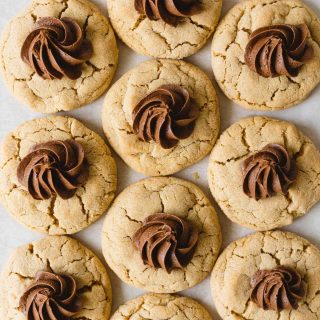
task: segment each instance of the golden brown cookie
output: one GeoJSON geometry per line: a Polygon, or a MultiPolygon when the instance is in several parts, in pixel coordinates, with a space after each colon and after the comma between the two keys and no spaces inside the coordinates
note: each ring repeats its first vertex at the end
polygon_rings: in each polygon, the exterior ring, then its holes
{"type": "MultiPolygon", "coordinates": [[[[106,96],[102,113],[102,122],[104,130],[109,142],[113,148],[128,165],[135,170],[149,176],[169,175],[179,171],[203,159],[211,150],[218,136],[220,124],[219,104],[215,89],[206,74],[194,65],[183,61],[173,60],[151,60],[142,63],[127,73],[111,87],[106,96]],[[184,126],[179,133],[183,139],[178,140],[176,144],[169,148],[165,148],[155,140],[150,139],[145,141],[134,131],[134,121],[133,112],[140,101],[146,99],[164,85],[174,85],[182,87],[182,90],[187,90],[190,97],[190,105],[199,111],[189,136],[184,137],[184,126]]],[[[166,105],[164,102],[153,119],[162,123],[161,116],[167,112],[166,105]]],[[[148,130],[148,121],[152,118],[151,115],[142,127],[145,135],[149,137],[148,130]]],[[[178,124],[173,120],[182,120],[179,114],[171,119],[171,123],[178,124]]],[[[166,135],[166,122],[160,132],[160,136],[166,135]]],[[[157,135],[151,120],[151,135],[157,135]]],[[[183,120],[190,120],[191,115],[187,112],[186,117],[182,117],[183,120]]],[[[151,102],[151,108],[144,113],[153,115],[151,102]]],[[[182,103],[176,103],[181,109],[182,103]]],[[[181,100],[186,101],[184,96],[181,100]]],[[[172,99],[168,94],[167,98],[172,99]]]]}
{"type": "MultiPolygon", "coordinates": [[[[99,97],[108,87],[115,72],[118,60],[118,49],[113,31],[107,19],[94,4],[86,0],[68,0],[64,1],[50,0],[34,0],[24,12],[11,20],[3,32],[0,42],[0,70],[6,84],[15,97],[39,113],[55,113],[59,111],[69,111],[90,103],[99,97]],[[38,75],[33,68],[21,59],[21,49],[25,40],[38,22],[44,17],[63,18],[73,19],[83,30],[85,39],[91,42],[93,49],[93,55],[81,64],[81,76],[73,80],[64,75],[61,79],[45,79],[38,75]]],[[[71,70],[74,71],[75,67],[71,65],[71,70]]],[[[60,56],[55,52],[56,57],[60,56]]]]}
{"type": "MultiPolygon", "coordinates": [[[[108,148],[100,136],[86,127],[80,122],[72,118],[66,117],[50,117],[28,121],[21,125],[14,131],[8,134],[3,143],[2,150],[2,161],[0,165],[0,178],[2,182],[0,186],[0,202],[18,222],[34,230],[54,235],[61,234],[73,234],[85,228],[98,219],[106,210],[114,198],[117,182],[116,164],[108,148]],[[66,199],[61,195],[51,191],[50,196],[40,200],[34,198],[31,187],[36,190],[37,182],[29,186],[18,179],[17,170],[20,163],[30,152],[35,145],[59,140],[63,141],[69,140],[78,142],[84,150],[84,154],[88,169],[88,176],[86,180],[74,189],[75,193],[66,199]]],[[[71,183],[75,184],[74,177],[70,177],[71,172],[61,171],[71,183]]],[[[61,178],[54,177],[54,181],[61,186],[61,178]]],[[[58,164],[59,168],[63,168],[63,155],[62,160],[58,164]]],[[[43,168],[51,166],[45,162],[43,168]]],[[[51,183],[47,183],[42,189],[48,187],[51,183]]],[[[48,161],[53,161],[52,153],[48,161]]],[[[52,167],[56,166],[58,162],[53,162],[52,167]]],[[[46,182],[50,179],[43,175],[46,182]]],[[[70,167],[76,169],[77,164],[70,167]]]]}
{"type": "MultiPolygon", "coordinates": [[[[252,229],[262,231],[276,228],[291,224],[293,220],[306,214],[320,199],[320,153],[312,142],[292,123],[265,117],[249,117],[241,120],[231,126],[221,135],[210,156],[208,171],[208,178],[211,191],[215,199],[225,214],[234,222],[252,229]],[[244,189],[247,185],[244,181],[243,164],[251,156],[255,156],[257,152],[261,151],[269,144],[278,144],[286,148],[296,168],[296,177],[284,194],[273,192],[266,198],[255,199],[247,194],[244,189]]],[[[264,180],[261,174],[257,180],[256,189],[260,181],[264,180]]],[[[277,180],[269,176],[268,185],[272,182],[277,180]]],[[[258,166],[264,167],[262,162],[258,166]]]]}
{"type": "MultiPolygon", "coordinates": [[[[60,275],[70,275],[75,281],[77,298],[79,298],[81,307],[78,312],[71,318],[95,320],[108,319],[111,311],[112,299],[112,293],[111,284],[106,270],[101,262],[96,255],[76,240],[65,236],[50,236],[17,248],[4,268],[0,277],[0,296],[1,300],[0,309],[0,315],[1,319],[12,320],[17,320],[26,319],[26,317],[19,309],[19,301],[21,297],[26,291],[29,286],[34,283],[37,272],[48,272],[60,275]]],[[[70,284],[68,281],[67,285],[70,289],[70,284]]],[[[46,290],[43,290],[45,295],[46,290]]]]}
{"type": "MultiPolygon", "coordinates": [[[[220,249],[221,241],[221,233],[218,218],[214,209],[202,191],[195,185],[187,181],[172,177],[159,177],[143,180],[126,188],[116,199],[107,214],[102,231],[102,245],[104,257],[110,267],[122,281],[139,288],[158,293],[172,293],[181,291],[194,286],[201,282],[211,271],[220,249]],[[191,227],[199,232],[199,237],[188,263],[179,268],[172,268],[167,270],[159,265],[161,259],[159,259],[161,249],[154,249],[153,253],[158,259],[153,266],[148,262],[144,260],[140,250],[136,246],[135,234],[143,225],[145,220],[155,214],[160,213],[174,215],[185,220],[191,227]]],[[[174,231],[177,248],[189,249],[191,231],[185,238],[189,241],[181,240],[180,231],[188,228],[180,226],[180,229],[171,229],[168,234],[174,231]]],[[[183,262],[184,254],[182,249],[181,253],[175,251],[176,258],[183,262]]],[[[166,266],[174,259],[164,255],[169,259],[165,261],[166,266]]],[[[164,235],[159,231],[159,244],[164,235]]],[[[168,230],[168,226],[161,223],[157,225],[163,225],[165,229],[160,230],[168,230]]],[[[173,221],[169,223],[172,227],[173,221]]]]}
{"type": "MultiPolygon", "coordinates": [[[[307,98],[320,81],[320,73],[315,71],[320,69],[320,22],[315,13],[300,0],[247,0],[240,2],[231,9],[221,21],[214,35],[212,45],[212,67],[218,84],[227,97],[236,103],[249,109],[266,110],[281,110],[298,104],[307,98]],[[304,23],[310,32],[307,38],[307,44],[313,51],[313,59],[307,59],[298,70],[298,74],[284,75],[272,77],[265,77],[250,69],[245,60],[245,54],[249,39],[253,32],[260,28],[282,24],[298,26],[304,23]]],[[[294,64],[304,60],[303,53],[296,58],[293,51],[288,53],[296,60],[294,64]]],[[[286,53],[287,48],[280,54],[287,62],[289,58],[286,53]]],[[[261,55],[258,55],[258,59],[250,63],[258,67],[261,55]]],[[[261,47],[259,53],[268,52],[267,46],[261,47]]],[[[273,55],[271,69],[275,69],[275,55],[273,55]]],[[[296,37],[302,42],[300,31],[296,31],[296,37]]],[[[290,47],[290,38],[295,33],[289,32],[288,44],[290,47]]],[[[269,66],[268,59],[264,59],[264,64],[269,66]]],[[[268,40],[270,35],[266,35],[263,39],[268,40]]],[[[276,52],[271,48],[269,52],[276,52]]],[[[292,47],[296,48],[297,44],[292,47]]]]}

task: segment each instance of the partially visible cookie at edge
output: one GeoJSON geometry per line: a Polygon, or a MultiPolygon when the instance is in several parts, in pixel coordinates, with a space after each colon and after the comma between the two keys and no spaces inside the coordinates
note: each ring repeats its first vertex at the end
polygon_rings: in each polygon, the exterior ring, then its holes
{"type": "Polygon", "coordinates": [[[46,312],[47,305],[42,308],[31,310],[33,303],[29,306],[25,304],[26,296],[32,303],[31,296],[44,284],[41,297],[36,294],[34,298],[40,305],[47,292],[52,293],[47,299],[54,299],[60,306],[59,314],[54,313],[58,316],[66,315],[71,311],[73,318],[96,320],[108,319],[111,311],[112,299],[112,293],[111,284],[106,269],[96,255],[76,240],[65,236],[51,236],[22,246],[16,249],[2,271],[0,278],[0,296],[1,300],[0,309],[0,315],[2,319],[11,320],[18,320],[25,319],[24,311],[29,310],[33,315],[32,319],[36,319],[39,314],[35,314],[36,310],[40,312],[46,312]],[[60,286],[57,276],[61,277],[66,281],[64,286],[60,286]],[[60,289],[65,299],[68,295],[68,301],[61,302],[60,289]],[[75,280],[73,284],[71,279],[75,280]],[[74,290],[75,296],[72,296],[74,290]],[[37,288],[33,287],[38,284],[37,288]]]}
{"type": "Polygon", "coordinates": [[[211,282],[211,290],[214,303],[222,319],[229,320],[259,320],[263,319],[274,320],[280,319],[293,320],[315,320],[320,318],[320,252],[318,248],[305,239],[292,233],[280,231],[270,231],[262,233],[256,233],[235,241],[230,244],[219,257],[212,273],[211,282]]]}
{"type": "Polygon", "coordinates": [[[106,96],[102,113],[102,122],[104,130],[109,142],[113,148],[128,165],[135,170],[149,176],[169,175],[179,171],[203,159],[211,150],[217,138],[220,127],[220,119],[218,98],[212,83],[205,73],[195,66],[187,62],[175,60],[150,60],[143,63],[128,72],[111,87],[106,96]],[[159,89],[163,94],[163,86],[179,86],[178,99],[176,92],[165,90],[166,101],[170,100],[169,104],[161,102],[163,95],[159,96],[159,89]],[[160,143],[173,143],[167,148],[163,147],[160,143]],[[136,118],[134,112],[136,108],[140,109],[136,118]],[[170,102],[177,98],[177,103],[170,102]],[[187,101],[188,107],[183,106],[187,101]],[[167,123],[171,123],[171,127],[167,123]]]}
{"type": "Polygon", "coordinates": [[[281,110],[298,104],[307,98],[320,81],[320,73],[314,71],[320,69],[320,21],[316,14],[300,0],[248,0],[240,2],[231,9],[221,21],[214,35],[212,45],[212,66],[216,80],[220,87],[227,97],[236,103],[249,109],[264,110],[281,110]],[[245,57],[248,45],[253,49],[248,65],[245,57]],[[249,44],[250,36],[255,33],[255,40],[249,44]],[[278,30],[261,30],[262,27],[271,29],[281,28],[278,30]],[[297,40],[295,44],[291,43],[293,38],[297,40]],[[256,41],[261,38],[260,44],[256,41]],[[260,64],[263,58],[264,63],[260,64]],[[286,25],[285,30],[282,25],[286,25]],[[290,69],[290,65],[294,67],[290,69]]]}
{"type": "Polygon", "coordinates": [[[199,303],[191,298],[174,295],[162,294],[147,294],[127,302],[118,308],[111,318],[111,320],[125,320],[132,317],[144,320],[150,319],[157,320],[167,319],[168,320],[212,320],[212,319],[207,310],[199,303]]]}
{"type": "Polygon", "coordinates": [[[6,84],[15,97],[24,104],[30,106],[34,111],[44,113],[55,113],[59,111],[69,111],[90,103],[96,99],[107,89],[114,75],[118,61],[118,50],[113,30],[107,19],[94,4],[86,0],[69,0],[65,1],[47,0],[34,0],[23,13],[12,19],[3,31],[0,43],[0,70],[6,84]],[[46,35],[48,50],[41,53],[36,53],[43,38],[39,37],[41,32],[46,35]],[[60,31],[58,36],[50,27],[53,23],[52,18],[58,19],[53,22],[60,31]],[[21,56],[22,47],[25,41],[24,61],[21,56]],[[63,34],[67,29],[69,33],[65,43],[63,34]],[[76,65],[80,63],[80,71],[75,72],[76,65]],[[61,56],[68,60],[61,64],[61,56]],[[51,19],[47,24],[43,18],[51,19]],[[82,36],[77,28],[83,29],[82,36]],[[49,59],[44,52],[50,52],[49,59]],[[39,34],[35,34],[34,29],[38,29],[39,34]],[[33,37],[27,39],[33,31],[33,37]],[[90,45],[93,49],[90,54],[90,45]],[[25,59],[30,59],[27,64],[25,59]],[[32,68],[32,63],[37,66],[32,68]]]}
{"type": "Polygon", "coordinates": [[[149,1],[141,0],[108,0],[107,3],[111,22],[118,36],[132,49],[140,54],[159,58],[182,59],[195,53],[203,47],[215,29],[220,17],[222,8],[222,0],[202,0],[200,5],[198,1],[174,1],[175,8],[169,10],[162,8],[153,8],[156,6],[162,6],[161,2],[157,3],[152,9],[149,1]],[[177,17],[176,13],[180,10],[181,15],[187,15],[183,18],[177,17]],[[136,10],[136,5],[142,9],[136,10]],[[147,7],[143,10],[144,6],[147,7]]]}
{"type": "Polygon", "coordinates": [[[58,116],[32,120],[24,123],[7,135],[2,144],[0,171],[1,182],[0,187],[0,200],[5,209],[20,223],[33,230],[54,235],[61,234],[73,234],[85,228],[98,219],[107,209],[114,197],[117,184],[117,173],[116,164],[109,149],[100,136],[86,127],[76,119],[58,116]]]}

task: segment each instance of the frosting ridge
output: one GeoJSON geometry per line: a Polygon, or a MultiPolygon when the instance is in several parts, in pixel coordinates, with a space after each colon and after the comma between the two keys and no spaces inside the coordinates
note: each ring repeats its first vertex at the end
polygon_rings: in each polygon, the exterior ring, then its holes
{"type": "Polygon", "coordinates": [[[299,68],[314,57],[314,49],[306,42],[310,34],[309,27],[305,24],[297,25],[281,24],[260,28],[254,31],[250,36],[245,52],[245,61],[248,67],[263,77],[275,77],[284,75],[290,77],[298,76],[299,68]]]}
{"type": "Polygon", "coordinates": [[[194,254],[199,238],[199,231],[188,221],[182,218],[172,214],[159,213],[150,216],[145,220],[143,224],[133,236],[133,242],[136,248],[140,253],[144,263],[156,268],[161,268],[169,272],[173,269],[181,269],[187,266],[194,254]]]}
{"type": "Polygon", "coordinates": [[[19,310],[25,314],[28,320],[46,320],[69,319],[82,309],[82,303],[77,294],[77,285],[75,279],[70,275],[65,274],[63,275],[59,275],[52,272],[38,271],[33,282],[21,296],[19,304],[19,310]]]}
{"type": "Polygon", "coordinates": [[[158,20],[160,19],[170,25],[175,26],[179,23],[180,19],[185,17],[189,17],[199,13],[201,10],[201,5],[198,0],[136,0],[134,1],[136,11],[147,16],[151,20],[158,20]]]}
{"type": "Polygon", "coordinates": [[[45,17],[40,19],[35,23],[34,27],[25,40],[21,49],[21,59],[27,64],[40,76],[45,79],[60,79],[65,76],[74,80],[79,78],[82,74],[81,65],[92,57],[93,53],[93,48],[91,42],[84,38],[84,32],[78,23],[72,19],[64,17],[60,19],[51,17],[45,17]]]}
{"type": "Polygon", "coordinates": [[[282,266],[279,266],[271,270],[260,270],[252,277],[251,282],[252,289],[251,296],[251,301],[257,304],[259,308],[263,308],[265,310],[281,311],[287,309],[298,309],[298,302],[304,298],[306,294],[306,287],[299,273],[295,270],[291,268],[282,266]]]}
{"type": "Polygon", "coordinates": [[[257,200],[268,198],[276,194],[280,194],[287,195],[290,186],[295,182],[297,174],[295,162],[293,160],[286,149],[282,146],[278,144],[268,144],[260,151],[250,156],[242,163],[243,181],[243,190],[246,195],[257,200]]]}
{"type": "Polygon", "coordinates": [[[41,200],[48,199],[54,195],[58,195],[63,199],[69,199],[74,195],[77,189],[83,185],[87,181],[89,174],[88,165],[85,157],[85,153],[82,145],[74,140],[56,140],[38,144],[32,147],[29,154],[24,157],[19,164],[17,170],[17,176],[20,183],[28,189],[28,191],[34,199],[41,200]]]}
{"type": "Polygon", "coordinates": [[[169,149],[177,145],[180,139],[185,139],[191,135],[195,126],[195,122],[199,115],[199,109],[191,100],[188,90],[178,85],[163,85],[156,89],[141,100],[135,107],[132,113],[133,125],[133,129],[140,139],[147,142],[152,140],[160,144],[162,148],[169,149]]]}

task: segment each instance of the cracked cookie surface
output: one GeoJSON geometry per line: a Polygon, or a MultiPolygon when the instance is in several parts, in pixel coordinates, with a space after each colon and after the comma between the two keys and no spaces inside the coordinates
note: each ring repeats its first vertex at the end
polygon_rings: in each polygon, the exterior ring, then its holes
{"type": "Polygon", "coordinates": [[[108,264],[121,280],[129,284],[152,292],[163,293],[174,293],[192,287],[201,282],[211,271],[220,249],[221,243],[221,234],[219,222],[215,211],[207,198],[197,186],[187,181],[171,177],[159,177],[146,179],[128,187],[117,197],[106,216],[102,232],[102,243],[103,253],[108,264]],[[139,252],[135,250],[132,240],[133,235],[142,225],[145,218],[156,213],[175,214],[188,220],[200,230],[200,235],[196,250],[190,263],[183,269],[175,269],[168,273],[162,269],[157,269],[144,264],[139,252]]]}
{"type": "Polygon", "coordinates": [[[210,152],[217,138],[220,127],[219,102],[214,87],[205,73],[191,64],[176,60],[151,60],[141,64],[127,73],[111,87],[106,96],[102,113],[102,122],[105,133],[112,147],[131,168],[148,176],[168,175],[179,171],[201,160],[210,152]],[[155,142],[143,142],[134,132],[132,126],[132,111],[137,103],[148,94],[163,84],[175,84],[185,87],[200,110],[200,114],[196,122],[195,128],[191,136],[180,141],[174,148],[164,149],[155,142]]]}
{"type": "Polygon", "coordinates": [[[230,244],[220,256],[215,266],[212,274],[211,283],[213,298],[218,311],[221,317],[226,320],[316,320],[320,318],[320,253],[319,249],[306,240],[292,233],[277,231],[271,232],[257,233],[238,240],[230,244]],[[250,294],[251,290],[250,279],[258,270],[271,269],[278,265],[282,265],[291,267],[297,270],[302,276],[303,280],[307,285],[307,295],[299,304],[298,310],[284,310],[280,312],[272,311],[266,311],[257,307],[254,303],[250,301],[250,294]]]}
{"type": "Polygon", "coordinates": [[[84,126],[81,122],[69,117],[49,117],[41,119],[36,119],[26,122],[18,127],[14,132],[8,134],[2,145],[2,160],[0,164],[0,200],[2,204],[18,222],[34,230],[54,235],[61,234],[70,234],[80,231],[95,221],[105,212],[115,195],[117,180],[116,164],[107,146],[99,135],[84,126]],[[83,146],[86,158],[89,164],[89,179],[76,193],[72,198],[65,200],[59,197],[53,197],[47,200],[35,200],[19,182],[16,174],[18,165],[23,157],[28,154],[31,147],[35,144],[52,140],[66,140],[74,139],[83,146]]]}
{"type": "Polygon", "coordinates": [[[212,65],[216,80],[223,92],[236,103],[250,109],[267,110],[280,110],[297,104],[307,98],[312,91],[320,83],[320,73],[314,71],[320,69],[320,22],[316,15],[300,0],[249,0],[242,1],[231,9],[221,21],[214,35],[212,46],[212,65]],[[277,24],[303,24],[308,24],[311,34],[307,41],[314,48],[314,58],[303,66],[296,77],[283,76],[274,78],[265,78],[250,70],[244,60],[244,53],[250,34],[255,30],[261,27],[277,24]]]}
{"type": "Polygon", "coordinates": [[[38,271],[48,271],[60,274],[68,273],[77,281],[78,293],[82,299],[83,305],[82,309],[71,319],[100,320],[108,319],[111,311],[112,297],[112,293],[111,284],[106,270],[100,260],[88,249],[76,240],[65,236],[50,236],[29,244],[17,248],[2,272],[0,278],[0,315],[1,319],[12,320],[22,320],[26,319],[25,315],[19,311],[19,300],[21,296],[32,282],[35,276],[38,271]]]}
{"type": "Polygon", "coordinates": [[[222,0],[201,0],[203,9],[201,13],[185,19],[175,27],[168,24],[162,21],[151,21],[144,15],[138,13],[135,9],[134,4],[134,0],[108,0],[107,3],[111,22],[118,36],[133,50],[140,54],[160,58],[182,59],[195,53],[203,47],[215,29],[220,17],[222,6],[222,0]]]}
{"type": "Polygon", "coordinates": [[[108,87],[115,72],[118,60],[118,49],[113,31],[106,17],[104,17],[97,7],[87,0],[34,0],[24,13],[11,20],[3,32],[0,42],[0,70],[7,85],[15,97],[25,104],[29,105],[33,110],[43,113],[52,113],[71,110],[90,103],[99,97],[108,87]],[[65,77],[60,80],[44,80],[39,76],[26,64],[22,60],[20,56],[20,50],[25,39],[33,27],[36,20],[46,16],[57,17],[69,17],[77,21],[84,29],[85,37],[91,41],[93,46],[93,55],[90,60],[82,65],[82,76],[76,80],[71,80],[65,77]]]}
{"type": "Polygon", "coordinates": [[[163,294],[147,294],[130,301],[119,307],[110,320],[122,320],[133,319],[146,320],[150,319],[155,320],[212,320],[212,319],[207,310],[200,304],[196,301],[190,298],[173,295],[163,294]]]}
{"type": "Polygon", "coordinates": [[[311,207],[320,200],[320,153],[312,142],[297,129],[293,124],[283,121],[262,117],[252,117],[241,120],[230,127],[221,135],[210,156],[208,171],[208,178],[211,191],[215,199],[223,211],[232,221],[249,228],[261,231],[268,230],[291,224],[293,220],[307,213],[311,207]],[[242,187],[242,175],[241,164],[248,156],[260,150],[269,143],[276,143],[284,146],[292,156],[297,166],[297,179],[290,187],[287,195],[278,195],[257,201],[244,193],[242,187]]]}

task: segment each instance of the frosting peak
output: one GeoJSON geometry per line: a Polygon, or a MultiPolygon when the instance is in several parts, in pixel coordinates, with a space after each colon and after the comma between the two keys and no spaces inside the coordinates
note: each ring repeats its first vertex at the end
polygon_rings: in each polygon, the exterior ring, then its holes
{"type": "Polygon", "coordinates": [[[245,160],[242,165],[243,177],[243,190],[250,198],[254,198],[256,200],[267,198],[277,194],[287,194],[290,186],[296,179],[296,167],[287,150],[282,146],[278,144],[269,144],[260,151],[252,155],[245,160]]]}
{"type": "Polygon", "coordinates": [[[157,20],[161,19],[168,24],[173,26],[177,25],[180,19],[184,17],[189,17],[193,15],[198,14],[201,10],[201,3],[197,0],[135,0],[135,10],[141,14],[145,14],[150,20],[157,20]]]}
{"type": "Polygon", "coordinates": [[[72,276],[66,274],[64,275],[41,271],[37,273],[33,283],[29,287],[20,298],[19,307],[20,311],[24,313],[28,320],[46,320],[69,319],[82,309],[82,304],[77,294],[77,286],[76,282],[72,276]]]}
{"type": "Polygon", "coordinates": [[[76,190],[86,182],[88,178],[88,166],[85,157],[85,153],[82,145],[74,140],[66,140],[64,141],[57,140],[39,144],[33,147],[28,155],[23,158],[18,167],[17,172],[17,176],[20,183],[26,187],[33,198],[39,200],[49,199],[52,195],[57,195],[64,199],[70,198],[75,194],[76,190]]]}
{"type": "Polygon", "coordinates": [[[133,129],[140,139],[148,142],[152,140],[160,144],[162,148],[169,149],[177,145],[180,139],[184,139],[190,136],[194,129],[196,120],[199,114],[199,109],[191,100],[188,90],[178,85],[163,85],[152,92],[140,101],[134,109],[132,114],[133,122],[133,129]]]}
{"type": "Polygon", "coordinates": [[[304,298],[306,294],[306,287],[302,280],[301,275],[295,270],[291,268],[282,266],[279,266],[271,270],[260,270],[252,277],[251,282],[252,289],[251,296],[251,300],[258,305],[258,307],[268,310],[281,311],[285,309],[298,309],[298,302],[304,298]]]}
{"type": "Polygon", "coordinates": [[[144,222],[141,228],[133,235],[133,241],[136,248],[139,251],[144,262],[149,265],[156,268],[161,268],[169,272],[175,268],[181,269],[188,265],[194,254],[199,238],[199,232],[191,223],[186,220],[175,215],[160,213],[149,216],[144,222]]]}
{"type": "Polygon", "coordinates": [[[307,24],[295,25],[282,24],[284,25],[276,25],[260,28],[254,31],[251,35],[245,51],[245,61],[249,68],[264,77],[289,76],[293,77],[298,75],[299,68],[308,61],[313,58],[314,52],[312,47],[307,43],[307,39],[310,34],[307,24]]]}
{"type": "Polygon", "coordinates": [[[84,39],[84,32],[77,22],[69,18],[63,18],[59,19],[50,17],[40,18],[35,24],[34,28],[25,40],[21,49],[21,58],[40,76],[45,79],[60,79],[65,76],[71,79],[76,79],[80,77],[82,73],[81,69],[81,65],[92,57],[93,52],[92,43],[88,40],[84,39]]]}

